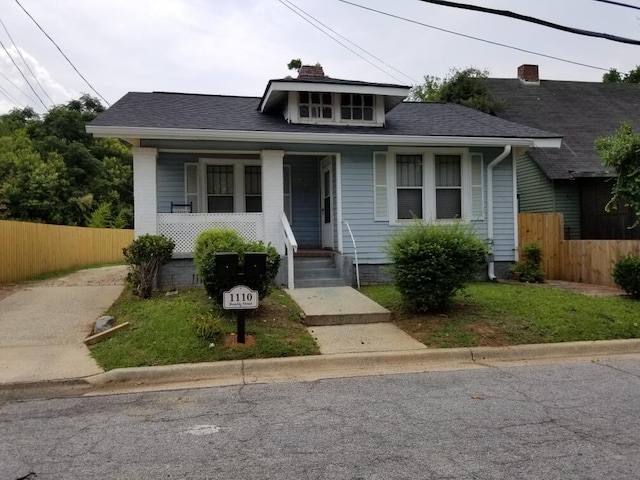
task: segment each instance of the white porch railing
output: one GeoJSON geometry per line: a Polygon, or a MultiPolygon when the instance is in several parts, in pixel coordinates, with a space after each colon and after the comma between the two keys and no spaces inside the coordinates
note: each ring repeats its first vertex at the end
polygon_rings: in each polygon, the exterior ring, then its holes
{"type": "Polygon", "coordinates": [[[264,241],[264,222],[262,213],[220,213],[216,214],[208,213],[158,213],[157,218],[157,232],[173,240],[176,245],[174,253],[190,253],[194,252],[195,241],[198,235],[204,230],[226,228],[236,230],[246,241],[264,241]]]}
{"type": "Polygon", "coordinates": [[[281,211],[280,217],[284,232],[286,250],[287,252],[287,286],[290,290],[294,289],[294,254],[297,250],[298,247],[297,242],[293,234],[292,230],[285,213],[281,211]]]}

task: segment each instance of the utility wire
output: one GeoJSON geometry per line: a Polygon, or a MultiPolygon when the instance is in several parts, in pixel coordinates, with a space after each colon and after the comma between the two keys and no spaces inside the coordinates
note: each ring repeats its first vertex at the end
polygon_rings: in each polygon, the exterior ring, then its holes
{"type": "Polygon", "coordinates": [[[584,36],[594,37],[627,44],[640,45],[640,40],[631,39],[610,34],[590,31],[562,25],[554,23],[534,17],[529,16],[516,13],[506,10],[493,9],[474,5],[457,3],[445,0],[418,0],[426,3],[474,11],[513,18],[519,20],[544,26],[550,28],[584,36]]]}
{"type": "Polygon", "coordinates": [[[393,78],[398,82],[403,83],[402,81],[392,74],[386,71],[371,61],[336,38],[332,36],[324,30],[323,30],[317,25],[305,17],[282,0],[278,0],[279,2],[308,23],[333,40],[354,54],[374,67],[389,76],[393,78]]]}
{"type": "Polygon", "coordinates": [[[17,106],[21,108],[24,108],[24,104],[20,102],[7,91],[4,87],[0,86],[0,93],[1,93],[12,103],[17,106]]]}
{"type": "Polygon", "coordinates": [[[623,3],[615,1],[609,0],[593,0],[614,5],[633,9],[640,10],[640,6],[637,6],[623,3]]]}
{"type": "Polygon", "coordinates": [[[43,101],[31,84],[28,79],[18,65],[9,52],[4,44],[0,39],[0,44],[10,59],[27,84],[38,99],[43,106],[46,112],[47,107],[43,101]]]}
{"type": "Polygon", "coordinates": [[[0,76],[1,76],[10,83],[11,83],[13,87],[17,89],[19,91],[34,104],[37,103],[30,95],[23,90],[11,79],[4,74],[4,73],[0,72],[0,76]]]}
{"type": "Polygon", "coordinates": [[[13,39],[1,18],[0,23],[5,31],[10,40],[13,44],[17,51],[20,57],[30,73],[33,78],[49,101],[50,101],[51,105],[55,105],[53,101],[41,84],[34,73],[31,69],[26,60],[22,54],[19,47],[13,39]]]}
{"type": "Polygon", "coordinates": [[[88,81],[79,71],[70,59],[66,55],[58,45],[40,25],[34,18],[22,5],[19,0],[15,0],[20,7],[35,24],[39,29],[54,45],[60,53],[67,61],[74,70],[82,79],[97,96],[104,101],[107,106],[110,106],[110,104],[88,81]]]}
{"type": "Polygon", "coordinates": [[[337,0],[340,2],[383,15],[429,28],[447,33],[482,42],[510,49],[559,61],[602,71],[609,71],[609,68],[600,67],[541,53],[501,43],[446,29],[438,27],[414,20],[365,6],[345,0],[337,0]]]}
{"type": "Polygon", "coordinates": [[[389,68],[402,75],[411,81],[415,83],[419,83],[417,80],[397,69],[372,53],[361,47],[330,27],[319,20],[295,4],[290,0],[284,0],[289,4],[301,12],[305,15],[324,27],[358,49],[384,65],[389,68]]]}

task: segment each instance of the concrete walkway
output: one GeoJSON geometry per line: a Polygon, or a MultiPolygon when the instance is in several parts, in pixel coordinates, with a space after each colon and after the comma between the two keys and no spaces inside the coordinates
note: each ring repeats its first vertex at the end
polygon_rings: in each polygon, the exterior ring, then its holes
{"type": "Polygon", "coordinates": [[[20,287],[0,301],[0,384],[19,382],[36,382],[84,377],[102,372],[82,341],[90,332],[96,319],[106,311],[122,292],[127,266],[115,266],[84,270],[62,277],[20,287]]]}

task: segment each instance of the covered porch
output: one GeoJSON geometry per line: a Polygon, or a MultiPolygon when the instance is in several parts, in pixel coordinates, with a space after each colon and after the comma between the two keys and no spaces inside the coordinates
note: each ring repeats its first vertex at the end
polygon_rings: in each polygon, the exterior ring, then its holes
{"type": "Polygon", "coordinates": [[[283,258],[284,268],[279,282],[294,288],[294,265],[292,254],[300,247],[338,251],[338,211],[333,199],[339,189],[334,172],[340,155],[304,154],[287,154],[282,150],[263,150],[255,152],[188,151],[135,147],[134,151],[135,235],[161,234],[175,241],[174,260],[192,260],[196,239],[201,232],[211,229],[231,229],[236,231],[247,241],[261,241],[274,247],[283,258]]]}

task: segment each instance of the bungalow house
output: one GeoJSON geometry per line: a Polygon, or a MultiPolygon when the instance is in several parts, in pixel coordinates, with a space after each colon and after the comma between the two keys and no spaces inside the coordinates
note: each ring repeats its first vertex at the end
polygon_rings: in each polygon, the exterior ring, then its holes
{"type": "Polygon", "coordinates": [[[291,258],[294,251],[329,252],[348,285],[353,283],[356,257],[363,282],[384,280],[383,265],[389,263],[383,249],[388,235],[417,219],[444,222],[460,219],[472,223],[479,237],[488,241],[493,249],[488,275],[505,271],[517,252],[517,218],[514,159],[530,148],[558,148],[561,141],[557,135],[497,118],[457,105],[403,102],[411,89],[407,86],[335,79],[325,76],[321,66],[302,66],[298,77],[270,80],[262,97],[243,97],[173,93],[129,93],[89,124],[86,130],[97,136],[122,138],[133,145],[134,169],[135,234],[162,234],[176,240],[175,260],[160,273],[159,284],[191,284],[195,277],[192,256],[196,236],[204,230],[221,226],[236,229],[244,238],[270,242],[283,257],[282,283],[290,287],[314,285],[302,282],[291,258]]]}
{"type": "Polygon", "coordinates": [[[605,208],[611,197],[613,171],[603,165],[595,149],[595,140],[599,137],[613,135],[622,121],[630,122],[636,130],[640,130],[640,84],[540,80],[538,65],[523,65],[518,68],[518,77],[510,79],[491,78],[483,80],[491,95],[502,103],[496,115],[504,119],[559,133],[563,138],[561,149],[533,148],[517,159],[518,198],[521,212],[563,212],[566,239],[640,239],[640,228],[628,229],[635,222],[634,213],[622,205],[608,213],[605,208]]]}

